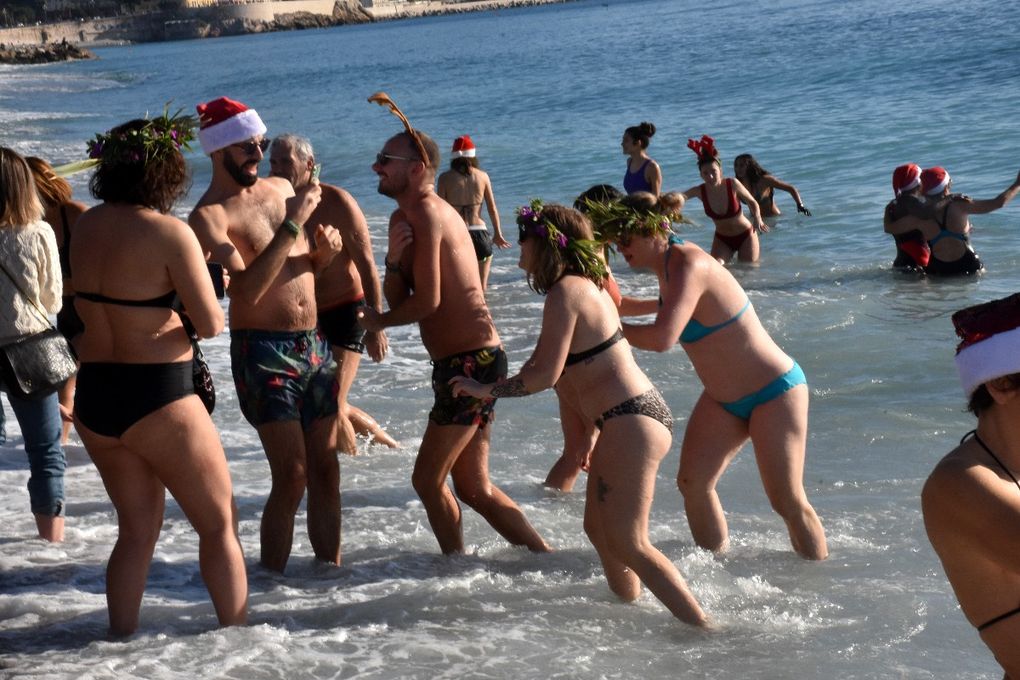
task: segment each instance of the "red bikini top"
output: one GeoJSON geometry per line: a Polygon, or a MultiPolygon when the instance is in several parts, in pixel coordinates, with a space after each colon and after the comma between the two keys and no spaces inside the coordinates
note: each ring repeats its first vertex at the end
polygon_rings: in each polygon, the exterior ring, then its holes
{"type": "Polygon", "coordinates": [[[727,219],[735,217],[741,213],[741,206],[736,192],[733,187],[733,180],[727,177],[726,183],[728,198],[728,206],[725,214],[719,214],[715,213],[710,205],[705,184],[700,186],[701,198],[706,215],[714,220],[719,219],[727,219]]]}

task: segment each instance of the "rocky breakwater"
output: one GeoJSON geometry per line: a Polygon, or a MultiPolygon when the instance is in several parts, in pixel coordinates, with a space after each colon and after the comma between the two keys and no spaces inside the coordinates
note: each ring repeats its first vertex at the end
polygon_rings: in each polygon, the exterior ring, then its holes
{"type": "Polygon", "coordinates": [[[374,20],[371,14],[364,9],[357,0],[337,0],[330,15],[303,11],[288,13],[277,13],[272,21],[232,16],[207,16],[196,17],[186,21],[170,22],[165,27],[165,39],[186,39],[216,37],[289,30],[297,30],[330,27],[340,25],[366,23],[374,20]]]}
{"type": "Polygon", "coordinates": [[[0,44],[0,63],[11,64],[34,64],[86,59],[96,59],[95,55],[88,50],[63,40],[57,43],[26,46],[7,46],[0,44]]]}

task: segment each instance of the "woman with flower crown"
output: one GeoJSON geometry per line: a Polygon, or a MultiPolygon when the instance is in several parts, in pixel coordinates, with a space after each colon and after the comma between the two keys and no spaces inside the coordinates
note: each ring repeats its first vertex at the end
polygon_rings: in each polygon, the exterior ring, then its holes
{"type": "Polygon", "coordinates": [[[655,272],[659,282],[660,300],[639,300],[624,296],[620,308],[621,316],[656,315],[653,324],[622,324],[624,337],[635,347],[665,353],[680,341],[704,387],[688,421],[683,441],[677,483],[683,495],[688,521],[697,544],[712,551],[725,551],[729,542],[726,520],[716,490],[717,481],[748,438],[752,441],[762,481],[771,504],[785,521],[795,550],[806,559],[824,559],[828,552],[822,524],[807,498],[803,483],[809,396],[805,377],[797,362],[783,352],[764,329],[744,290],[726,268],[694,244],[680,239],[669,229],[669,219],[658,215],[654,196],[639,192],[610,205],[595,205],[589,214],[603,238],[612,241],[631,267],[655,272]]]}
{"type": "Polygon", "coordinates": [[[759,260],[760,248],[757,233],[768,231],[769,227],[763,220],[758,203],[738,179],[724,177],[722,166],[713,138],[704,134],[700,140],[689,140],[688,145],[697,155],[697,164],[703,183],[690,188],[681,194],[684,201],[697,197],[702,201],[705,214],[712,220],[715,226],[715,232],[710,254],[724,265],[736,254],[740,262],[755,262],[759,260]],[[747,204],[751,212],[751,221],[744,216],[740,203],[747,204]]]}
{"type": "Polygon", "coordinates": [[[518,210],[519,241],[521,246],[520,267],[526,271],[530,287],[546,297],[541,332],[533,354],[518,374],[499,384],[482,384],[460,376],[452,379],[454,394],[479,398],[520,397],[553,387],[570,391],[583,414],[600,429],[590,463],[584,523],[586,533],[599,554],[611,590],[627,602],[638,598],[642,582],[677,618],[694,625],[707,626],[708,619],[673,563],[651,544],[648,534],[648,519],[658,467],[671,445],[672,418],[663,398],[635,362],[629,346],[620,333],[616,306],[605,287],[606,269],[589,221],[577,211],[536,201],[518,210]]]}
{"type": "Polygon", "coordinates": [[[75,399],[75,426],[102,478],[117,513],[118,537],[107,566],[106,585],[111,634],[126,635],[136,631],[147,573],[163,520],[166,489],[172,494],[199,536],[199,566],[221,625],[234,625],[246,622],[247,588],[244,560],[237,534],[231,482],[223,448],[208,412],[194,392],[191,345],[175,300],[179,300],[199,337],[215,336],[225,324],[197,238],[185,223],[167,213],[188,188],[187,168],[180,147],[194,138],[191,118],[164,115],[159,118],[126,122],[90,142],[90,156],[100,161],[89,185],[93,196],[103,202],[80,217],[72,234],[71,263],[77,309],[86,326],[80,345],[81,365],[75,399]]]}

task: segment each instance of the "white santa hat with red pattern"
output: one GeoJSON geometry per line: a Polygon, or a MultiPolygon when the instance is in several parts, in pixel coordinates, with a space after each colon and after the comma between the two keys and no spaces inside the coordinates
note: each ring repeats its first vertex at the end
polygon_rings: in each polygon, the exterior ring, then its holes
{"type": "Polygon", "coordinates": [[[197,105],[196,109],[200,120],[199,140],[205,154],[209,155],[218,150],[266,133],[267,128],[255,110],[249,108],[244,104],[225,97],[221,97],[207,103],[197,105]]]}
{"type": "Polygon", "coordinates": [[[476,156],[476,148],[469,135],[464,135],[455,139],[451,153],[451,158],[459,158],[463,157],[472,158],[476,156]]]}

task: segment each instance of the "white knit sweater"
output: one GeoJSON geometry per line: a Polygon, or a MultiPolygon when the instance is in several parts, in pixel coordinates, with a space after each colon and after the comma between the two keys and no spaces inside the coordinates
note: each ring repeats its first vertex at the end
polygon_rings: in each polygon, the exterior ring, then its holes
{"type": "Polygon", "coordinates": [[[17,287],[5,273],[0,270],[0,346],[21,338],[47,329],[50,325],[19,290],[18,286],[43,309],[52,315],[60,310],[62,302],[62,276],[59,265],[59,257],[54,232],[45,221],[38,221],[27,225],[18,227],[0,226],[0,260],[5,270],[19,282],[17,287]]]}

